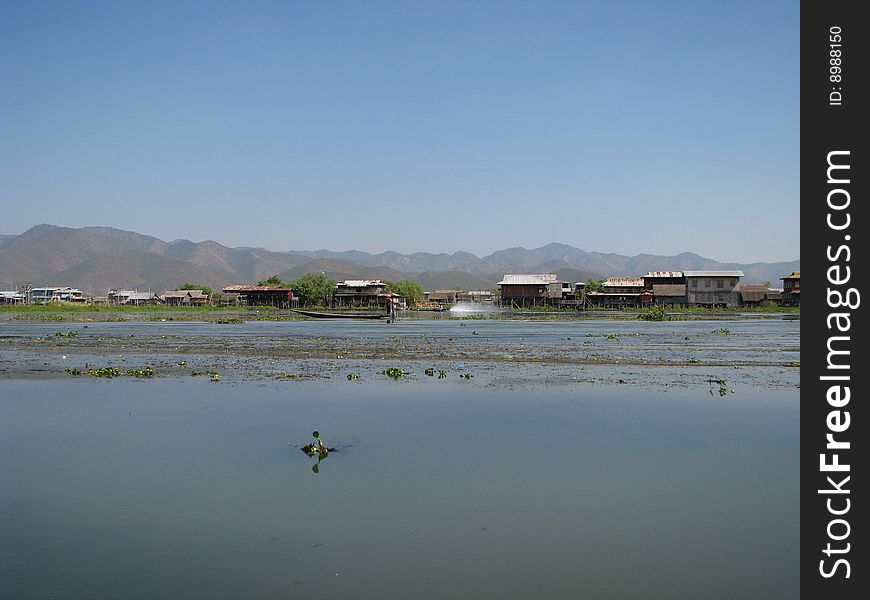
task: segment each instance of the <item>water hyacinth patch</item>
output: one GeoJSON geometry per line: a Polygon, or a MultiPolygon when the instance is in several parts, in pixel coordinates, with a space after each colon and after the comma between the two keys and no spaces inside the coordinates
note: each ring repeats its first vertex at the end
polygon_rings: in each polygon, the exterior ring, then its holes
{"type": "Polygon", "coordinates": [[[140,369],[129,369],[126,371],[126,375],[141,378],[150,378],[154,376],[155,372],[153,368],[149,367],[147,367],[140,369]]]}
{"type": "Polygon", "coordinates": [[[730,393],[734,393],[733,389],[728,389],[726,382],[723,378],[717,378],[711,376],[708,380],[710,387],[709,392],[711,396],[714,395],[714,385],[718,385],[718,392],[721,398],[730,393]]]}
{"type": "Polygon", "coordinates": [[[407,375],[407,372],[400,368],[391,367],[384,370],[382,374],[387,376],[395,380],[397,380],[406,375],[407,375]]]}

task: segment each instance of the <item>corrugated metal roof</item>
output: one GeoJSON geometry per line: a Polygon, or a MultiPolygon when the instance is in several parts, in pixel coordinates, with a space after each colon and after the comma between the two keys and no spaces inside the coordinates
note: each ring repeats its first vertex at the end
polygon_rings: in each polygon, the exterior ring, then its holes
{"type": "Polygon", "coordinates": [[[502,281],[499,282],[498,285],[547,285],[558,282],[558,277],[554,274],[505,274],[502,281]]]}
{"type": "Polygon", "coordinates": [[[686,284],[653,284],[653,295],[658,296],[681,297],[686,295],[686,284]]]}
{"type": "Polygon", "coordinates": [[[155,294],[148,292],[130,292],[127,300],[149,300],[154,298],[155,294]]]}
{"type": "Polygon", "coordinates": [[[602,285],[605,287],[642,287],[644,284],[643,279],[638,277],[612,277],[604,281],[602,285]]]}
{"type": "Polygon", "coordinates": [[[274,285],[266,285],[262,286],[256,285],[234,284],[223,288],[222,292],[250,292],[273,291],[288,292],[292,289],[274,285]]]}
{"type": "Polygon", "coordinates": [[[339,286],[354,287],[381,286],[385,285],[383,281],[378,279],[372,280],[367,279],[365,280],[346,280],[338,283],[339,286]]]}
{"type": "Polygon", "coordinates": [[[162,298],[167,298],[184,297],[188,296],[192,298],[207,298],[207,295],[204,294],[202,290],[176,290],[172,291],[166,291],[159,296],[162,298]]]}
{"type": "Polygon", "coordinates": [[[795,271],[791,273],[791,274],[781,278],[779,279],[800,279],[800,271],[795,271]]]}
{"type": "Polygon", "coordinates": [[[697,270],[695,271],[684,271],[684,277],[745,277],[744,272],[740,270],[697,270]]]}
{"type": "Polygon", "coordinates": [[[678,278],[683,276],[683,271],[650,271],[644,276],[651,278],[678,278]]]}

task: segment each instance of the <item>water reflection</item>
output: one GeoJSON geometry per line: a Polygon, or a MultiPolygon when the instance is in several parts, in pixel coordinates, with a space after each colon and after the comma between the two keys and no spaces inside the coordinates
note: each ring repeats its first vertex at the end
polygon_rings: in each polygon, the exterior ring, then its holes
{"type": "Polygon", "coordinates": [[[501,308],[492,304],[487,304],[465,301],[458,302],[448,310],[451,316],[460,316],[476,314],[493,314],[503,312],[501,308]]]}

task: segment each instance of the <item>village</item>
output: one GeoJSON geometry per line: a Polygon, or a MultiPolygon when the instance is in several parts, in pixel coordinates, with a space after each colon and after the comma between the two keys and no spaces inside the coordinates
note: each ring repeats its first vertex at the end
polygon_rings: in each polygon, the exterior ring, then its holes
{"type": "Polygon", "coordinates": [[[800,271],[781,276],[782,289],[772,289],[768,281],[763,285],[740,283],[744,273],[739,270],[688,270],[684,271],[651,271],[640,277],[618,277],[580,282],[565,282],[555,274],[505,274],[494,290],[439,289],[423,292],[421,297],[409,298],[396,291],[391,283],[380,279],[363,279],[328,282],[332,289],[320,299],[305,298],[287,284],[236,284],[225,286],[218,292],[187,285],[160,293],[126,289],[109,289],[105,296],[88,296],[82,290],[67,286],[34,286],[26,284],[14,290],[0,291],[0,304],[11,305],[62,303],[102,306],[140,306],[159,305],[173,307],[214,306],[235,306],[244,307],[265,306],[287,309],[309,306],[354,309],[444,310],[460,303],[486,304],[508,309],[564,309],[568,310],[619,309],[631,310],[655,306],[664,308],[733,309],[766,306],[796,307],[800,305],[800,271]]]}

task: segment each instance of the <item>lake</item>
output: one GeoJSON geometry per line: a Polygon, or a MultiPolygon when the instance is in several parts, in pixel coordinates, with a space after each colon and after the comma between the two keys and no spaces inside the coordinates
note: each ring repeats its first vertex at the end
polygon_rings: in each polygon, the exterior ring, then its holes
{"type": "MultiPolygon", "coordinates": [[[[799,370],[799,322],[758,320],[727,323],[730,333],[713,335],[711,322],[623,323],[440,321],[386,324],[300,322],[227,324],[163,323],[45,324],[5,324],[0,396],[0,598],[259,598],[324,596],[342,598],[794,598],[799,596],[799,370]],[[64,366],[98,358],[136,365],[175,361],[178,338],[191,346],[231,348],[250,363],[275,363],[259,374],[225,372],[221,383],[175,373],[146,380],[57,375],[64,366]],[[280,348],[289,340],[314,349],[318,339],[329,347],[413,346],[413,359],[393,363],[365,357],[338,359],[244,355],[251,347],[280,348]],[[299,450],[315,430],[336,450],[318,464],[299,450]],[[49,340],[51,348],[16,347],[22,340],[76,327],[79,340],[49,340]],[[536,357],[531,362],[487,354],[521,347],[536,357]],[[380,372],[395,363],[410,373],[394,381],[380,372]],[[453,349],[449,356],[420,357],[421,350],[432,346],[453,349]],[[48,374],[36,376],[20,366],[39,363],[48,374]],[[276,370],[312,375],[275,379],[276,370]],[[446,371],[443,379],[423,373],[429,366],[446,371]],[[661,367],[638,362],[662,356],[668,357],[661,367]],[[709,361],[709,365],[677,364],[687,357],[709,361]],[[585,352],[600,355],[606,364],[588,363],[585,352]],[[108,339],[124,340],[123,359],[108,339]],[[722,396],[712,379],[728,380],[722,396]]],[[[223,360],[216,352],[186,356],[191,362],[223,360]]]]}

